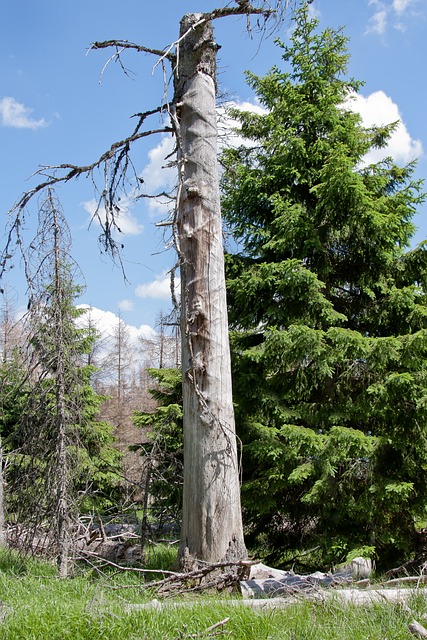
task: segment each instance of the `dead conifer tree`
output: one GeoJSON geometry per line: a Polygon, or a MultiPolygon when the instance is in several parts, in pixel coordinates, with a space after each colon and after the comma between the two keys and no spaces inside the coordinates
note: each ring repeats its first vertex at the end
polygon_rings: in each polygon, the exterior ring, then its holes
{"type": "Polygon", "coordinates": [[[241,514],[238,459],[233,410],[230,359],[217,160],[216,71],[216,46],[211,21],[203,21],[201,15],[193,14],[184,16],[181,22],[179,57],[175,79],[175,90],[180,180],[177,205],[181,284],[181,312],[184,450],[183,516],[181,533],[180,556],[184,568],[192,569],[196,560],[211,562],[240,560],[246,557],[241,514]]]}
{"type": "MultiPolygon", "coordinates": [[[[238,0],[206,13],[184,15],[181,21],[179,38],[164,50],[154,49],[119,40],[94,43],[93,49],[114,48],[116,52],[109,60],[120,60],[124,50],[130,49],[155,55],[163,69],[170,63],[174,89],[174,97],[164,101],[160,107],[138,114],[138,122],[132,134],[111,147],[91,165],[81,166],[65,164],[54,167],[43,167],[39,173],[47,178],[22,196],[16,206],[16,220],[36,192],[61,182],[66,182],[83,174],[93,174],[95,169],[102,167],[105,183],[99,190],[99,204],[95,215],[103,228],[103,246],[115,256],[119,247],[111,232],[117,230],[116,217],[120,208],[118,193],[124,188],[128,169],[135,167],[129,156],[131,146],[143,137],[164,132],[172,133],[176,140],[178,184],[171,222],[181,277],[181,319],[184,419],[184,488],[180,559],[182,569],[190,570],[200,562],[238,561],[246,556],[240,504],[239,464],[233,412],[227,314],[222,242],[222,233],[217,166],[216,55],[218,48],[213,36],[213,20],[238,15],[246,16],[249,29],[252,16],[263,30],[270,18],[280,22],[288,8],[288,0],[258,0],[253,4],[246,0],[238,0]],[[148,117],[162,112],[167,122],[166,126],[146,131],[141,128],[148,117]]],[[[19,221],[10,230],[19,234],[19,221]]],[[[135,172],[135,185],[141,183],[135,172]]]]}

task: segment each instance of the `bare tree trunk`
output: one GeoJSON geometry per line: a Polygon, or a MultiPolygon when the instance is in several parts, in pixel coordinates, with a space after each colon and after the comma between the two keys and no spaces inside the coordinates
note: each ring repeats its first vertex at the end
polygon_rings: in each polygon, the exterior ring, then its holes
{"type": "Polygon", "coordinates": [[[181,321],[182,341],[184,438],[184,475],[183,518],[179,559],[184,570],[190,568],[198,561],[215,562],[229,559],[233,561],[246,557],[241,515],[239,473],[232,395],[230,360],[217,159],[217,119],[215,106],[216,94],[216,53],[218,48],[213,39],[212,25],[208,21],[196,27],[200,14],[189,14],[182,18],[180,36],[187,35],[180,43],[175,82],[175,101],[179,123],[178,135],[180,179],[178,198],[178,230],[181,265],[182,313],[181,321]]]}
{"type": "MultiPolygon", "coordinates": [[[[58,414],[57,454],[57,470],[58,474],[57,483],[57,541],[58,549],[57,556],[58,574],[60,578],[65,578],[68,576],[70,543],[70,531],[69,496],[68,479],[67,458],[65,434],[65,423],[58,414]]],[[[58,392],[57,398],[59,402],[57,409],[61,408],[62,404],[60,397],[60,392],[58,392]]]]}
{"type": "Polygon", "coordinates": [[[149,525],[148,520],[149,499],[150,495],[150,488],[152,472],[152,457],[151,453],[146,463],[144,489],[143,512],[141,523],[140,552],[140,556],[142,565],[145,566],[146,560],[146,555],[145,551],[148,534],[149,525]]]}
{"type": "Polygon", "coordinates": [[[53,219],[54,253],[54,270],[55,321],[56,325],[55,340],[55,358],[56,369],[55,373],[56,401],[56,421],[57,495],[56,515],[57,521],[57,538],[58,552],[57,556],[58,572],[60,578],[66,578],[68,574],[70,534],[68,471],[66,443],[67,414],[65,405],[66,385],[65,341],[63,323],[63,298],[60,249],[60,229],[52,194],[48,193],[53,219]]]}

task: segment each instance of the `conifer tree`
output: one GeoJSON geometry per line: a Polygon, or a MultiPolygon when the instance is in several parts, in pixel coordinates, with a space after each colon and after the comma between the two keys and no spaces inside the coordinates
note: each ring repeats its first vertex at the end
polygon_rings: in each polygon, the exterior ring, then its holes
{"type": "Polygon", "coordinates": [[[234,382],[238,429],[245,444],[243,499],[252,542],[265,543],[275,561],[283,560],[284,548],[299,549],[319,545],[325,562],[342,560],[350,552],[363,549],[384,565],[394,564],[416,550],[416,522],[426,516],[427,426],[427,368],[426,243],[410,250],[415,209],[424,198],[420,182],[413,180],[414,164],[398,167],[390,157],[371,165],[363,159],[371,149],[385,147],[397,123],[365,129],[358,114],[351,110],[351,99],[362,83],[347,78],[347,40],[341,30],[326,29],[321,33],[306,4],[296,13],[296,25],[289,44],[277,43],[282,50],[284,70],[274,66],[264,78],[248,73],[247,78],[266,113],[233,112],[249,145],[227,151],[224,156],[223,212],[240,251],[227,256],[229,311],[233,328],[234,382]]]}
{"type": "Polygon", "coordinates": [[[136,445],[134,449],[139,450],[144,461],[144,505],[142,523],[142,547],[149,530],[149,509],[160,530],[166,525],[175,528],[180,520],[182,504],[183,472],[183,436],[182,421],[183,417],[181,373],[180,369],[149,369],[148,373],[155,384],[148,390],[157,403],[155,412],[138,411],[134,412],[133,421],[136,426],[146,430],[147,441],[140,445],[136,445]]]}
{"type": "Polygon", "coordinates": [[[120,455],[111,445],[113,440],[110,426],[95,419],[102,400],[90,387],[91,366],[83,366],[82,356],[90,350],[94,337],[90,332],[76,328],[75,321],[80,312],[73,304],[81,289],[75,283],[76,269],[68,252],[72,239],[54,190],[48,189],[39,209],[38,235],[24,256],[29,286],[30,300],[26,326],[29,356],[21,370],[14,368],[16,381],[9,378],[9,384],[2,395],[1,427],[8,450],[13,450],[8,478],[8,500],[9,514],[28,531],[28,542],[38,539],[45,533],[55,549],[60,577],[67,577],[75,522],[82,507],[96,486],[99,494],[108,487],[111,492],[118,483],[114,472],[118,467],[120,455]]]}

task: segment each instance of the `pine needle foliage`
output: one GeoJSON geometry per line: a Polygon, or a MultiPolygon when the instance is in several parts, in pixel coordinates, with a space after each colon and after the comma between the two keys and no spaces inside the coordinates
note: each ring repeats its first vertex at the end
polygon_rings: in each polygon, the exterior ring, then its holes
{"type": "Polygon", "coordinates": [[[289,45],[279,41],[284,69],[274,66],[264,78],[248,72],[247,80],[265,111],[261,114],[232,110],[247,144],[223,153],[223,213],[238,250],[227,256],[229,311],[233,330],[234,388],[238,429],[244,445],[244,473],[243,498],[250,541],[279,563],[288,554],[319,545],[324,564],[342,560],[354,550],[366,546],[374,548],[379,566],[390,566],[416,553],[416,522],[426,517],[427,427],[427,316],[426,293],[427,243],[409,249],[414,230],[413,217],[424,196],[421,183],[413,178],[415,163],[400,167],[390,158],[368,165],[365,157],[373,149],[384,148],[398,123],[366,128],[350,103],[363,84],[347,77],[349,55],[343,30],[319,29],[318,20],[311,17],[307,4],[298,9],[289,45]]]}
{"type": "Polygon", "coordinates": [[[183,442],[182,375],[179,369],[148,369],[154,385],[148,390],[158,404],[154,412],[135,411],[133,418],[134,425],[146,431],[146,442],[133,448],[139,450],[143,459],[146,481],[145,485],[146,503],[144,516],[146,529],[151,521],[160,530],[166,525],[175,528],[181,517],[183,474],[183,442]]]}

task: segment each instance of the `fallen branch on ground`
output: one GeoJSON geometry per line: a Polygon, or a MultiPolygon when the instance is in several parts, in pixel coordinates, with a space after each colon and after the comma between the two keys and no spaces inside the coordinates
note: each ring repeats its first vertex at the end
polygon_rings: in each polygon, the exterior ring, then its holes
{"type": "Polygon", "coordinates": [[[420,575],[416,576],[407,576],[399,578],[396,578],[380,583],[385,586],[395,584],[395,585],[408,583],[412,583],[423,584],[427,583],[427,575],[420,575]]]}
{"type": "Polygon", "coordinates": [[[143,583],[139,585],[128,585],[112,586],[113,589],[132,588],[143,588],[153,590],[157,593],[167,597],[184,593],[205,591],[211,589],[222,590],[228,588],[238,588],[240,581],[247,577],[250,567],[257,562],[250,561],[226,562],[210,564],[185,573],[165,570],[123,566],[101,557],[95,552],[85,550],[73,559],[87,561],[98,557],[104,565],[111,566],[119,571],[143,574],[159,574],[167,576],[160,580],[143,583]]]}
{"type": "MultiPolygon", "coordinates": [[[[393,604],[405,604],[415,596],[423,592],[417,589],[386,589],[368,590],[346,589],[338,590],[318,589],[312,591],[290,596],[259,599],[246,598],[225,600],[222,604],[226,607],[245,606],[256,609],[283,609],[300,602],[302,597],[306,600],[320,603],[333,601],[340,605],[364,606],[382,602],[393,604]]],[[[127,603],[123,609],[128,613],[151,608],[156,609],[168,608],[197,607],[202,601],[189,601],[167,602],[154,599],[150,603],[135,604],[127,603]]]]}
{"type": "Polygon", "coordinates": [[[159,569],[150,569],[135,567],[131,567],[120,565],[112,561],[106,559],[100,556],[95,552],[84,550],[79,555],[72,558],[77,561],[78,560],[87,561],[88,558],[97,558],[102,561],[103,565],[107,565],[117,569],[120,571],[127,572],[139,573],[148,574],[165,574],[177,577],[186,575],[187,574],[182,574],[171,571],[159,569]]]}

